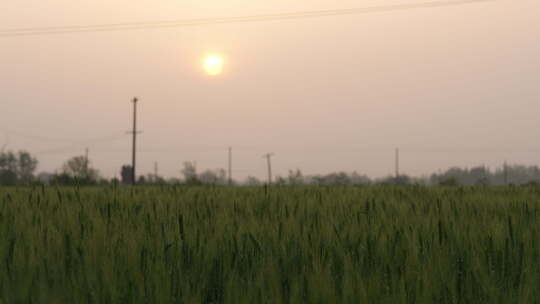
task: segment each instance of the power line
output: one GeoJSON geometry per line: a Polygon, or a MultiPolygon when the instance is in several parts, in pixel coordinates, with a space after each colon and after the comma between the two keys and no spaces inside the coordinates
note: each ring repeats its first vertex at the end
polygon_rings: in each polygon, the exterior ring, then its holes
{"type": "MultiPolygon", "coordinates": [[[[407,151],[411,153],[436,155],[437,154],[454,154],[458,153],[477,154],[493,153],[530,154],[540,153],[540,148],[528,148],[523,148],[508,149],[490,148],[479,149],[469,148],[430,149],[425,149],[407,148],[407,151]]],[[[391,148],[375,148],[371,149],[365,148],[349,148],[337,147],[333,149],[323,149],[316,147],[305,147],[302,151],[307,149],[324,153],[356,153],[360,152],[374,154],[387,153],[396,152],[391,148]]],[[[181,152],[186,154],[186,150],[191,153],[204,152],[217,152],[222,153],[216,149],[203,150],[197,149],[190,149],[190,145],[185,148],[181,149],[138,149],[137,153],[150,154],[177,154],[181,152]]],[[[35,154],[58,154],[79,151],[84,145],[84,141],[79,144],[75,144],[46,150],[41,150],[35,154]]],[[[109,150],[97,149],[101,153],[125,153],[125,150],[109,150]]],[[[254,148],[245,151],[254,151],[252,153],[257,153],[265,148],[263,147],[259,149],[254,148]]],[[[297,149],[291,148],[286,149],[281,149],[281,151],[297,151],[297,149]]],[[[220,151],[224,151],[222,147],[220,151]]],[[[243,154],[249,153],[248,152],[244,152],[243,154]]],[[[120,138],[124,139],[125,137],[120,138]]]]}
{"type": "Polygon", "coordinates": [[[255,22],[281,20],[301,19],[323,17],[364,14],[426,8],[457,6],[468,4],[484,2],[490,2],[496,0],[457,0],[453,1],[436,1],[408,4],[404,4],[358,8],[343,9],[300,11],[296,12],[273,14],[229,17],[213,18],[191,19],[164,21],[102,24],[92,25],[68,26],[34,27],[6,29],[0,30],[0,37],[31,36],[74,33],[116,31],[168,28],[222,24],[255,22]]]}
{"type": "Polygon", "coordinates": [[[126,137],[123,135],[116,135],[104,137],[83,139],[54,138],[50,137],[46,137],[29,134],[23,133],[16,131],[8,130],[3,131],[6,135],[10,135],[38,142],[60,142],[77,144],[92,143],[96,143],[116,141],[126,137]]]}

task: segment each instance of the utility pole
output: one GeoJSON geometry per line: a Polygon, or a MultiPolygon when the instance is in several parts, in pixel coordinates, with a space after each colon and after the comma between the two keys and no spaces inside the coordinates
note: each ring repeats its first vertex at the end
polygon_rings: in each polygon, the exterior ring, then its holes
{"type": "Polygon", "coordinates": [[[0,151],[0,153],[4,153],[7,146],[8,146],[9,142],[9,135],[10,134],[6,135],[6,140],[0,151]]]}
{"type": "Polygon", "coordinates": [[[88,178],[89,176],[89,171],[88,173],[89,165],[89,148],[86,148],[85,151],[85,157],[84,168],[84,172],[85,178],[88,178]]]}
{"type": "Polygon", "coordinates": [[[137,130],[137,106],[138,98],[135,97],[132,101],[133,105],[133,130],[128,133],[132,134],[132,185],[136,185],[136,178],[137,180],[136,171],[136,145],[137,135],[141,133],[137,130]]]}
{"type": "Polygon", "coordinates": [[[396,149],[395,160],[395,170],[396,180],[399,179],[400,175],[400,152],[399,148],[396,149]]]}
{"type": "Polygon", "coordinates": [[[155,162],[154,165],[154,176],[157,181],[159,170],[158,163],[158,162],[155,162]]]}
{"type": "Polygon", "coordinates": [[[228,152],[228,183],[230,187],[233,183],[232,174],[232,147],[229,147],[228,152]]]}
{"type": "Polygon", "coordinates": [[[262,157],[267,159],[268,173],[268,185],[271,185],[272,183],[272,172],[271,159],[274,155],[274,153],[269,153],[265,155],[262,157]]]}
{"type": "Polygon", "coordinates": [[[504,163],[503,173],[504,175],[504,184],[507,185],[508,185],[508,166],[506,160],[504,163]]]}

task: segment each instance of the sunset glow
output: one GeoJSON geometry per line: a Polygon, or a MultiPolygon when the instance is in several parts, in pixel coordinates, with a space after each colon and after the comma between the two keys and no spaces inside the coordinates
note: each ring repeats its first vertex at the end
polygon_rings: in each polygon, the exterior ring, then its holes
{"type": "Polygon", "coordinates": [[[219,56],[215,55],[211,55],[211,56],[206,57],[204,61],[204,68],[207,74],[211,76],[216,76],[222,74],[223,70],[223,58],[219,56]]]}

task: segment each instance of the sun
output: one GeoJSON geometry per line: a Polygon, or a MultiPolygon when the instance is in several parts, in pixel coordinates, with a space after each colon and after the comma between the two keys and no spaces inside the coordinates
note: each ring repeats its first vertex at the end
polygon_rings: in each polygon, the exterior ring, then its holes
{"type": "Polygon", "coordinates": [[[223,66],[224,62],[222,57],[217,55],[210,55],[212,56],[207,56],[204,60],[204,68],[207,74],[211,76],[217,76],[223,73],[223,66]]]}

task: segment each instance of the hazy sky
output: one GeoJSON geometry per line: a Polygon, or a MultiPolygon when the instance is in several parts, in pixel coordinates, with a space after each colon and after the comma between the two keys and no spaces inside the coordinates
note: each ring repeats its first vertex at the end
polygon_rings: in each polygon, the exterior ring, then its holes
{"type": "MultiPolygon", "coordinates": [[[[275,170],[278,175],[298,167],[307,174],[354,170],[374,176],[384,176],[393,172],[393,149],[399,145],[402,152],[402,171],[415,176],[454,166],[486,165],[496,167],[506,160],[511,163],[539,164],[540,155],[540,2],[536,0],[501,1],[459,6],[312,19],[219,25],[169,29],[22,37],[0,37],[0,144],[8,139],[8,149],[27,149],[39,157],[41,171],[54,171],[69,157],[82,154],[87,146],[94,164],[106,176],[117,176],[121,165],[130,162],[130,137],[124,133],[131,127],[131,97],[140,97],[140,126],[144,131],[140,138],[139,173],[151,172],[156,160],[163,175],[178,176],[183,161],[196,160],[200,169],[226,167],[228,145],[234,148],[234,177],[240,179],[248,175],[265,176],[264,152],[275,152],[275,170]],[[225,74],[212,78],[203,73],[201,61],[209,53],[220,53],[226,60],[225,74]]],[[[334,9],[421,2],[416,1],[310,0],[285,1],[233,0],[113,0],[103,1],[57,0],[0,0],[0,29],[11,28],[149,21],[264,14],[305,10],[334,9]]]]}

